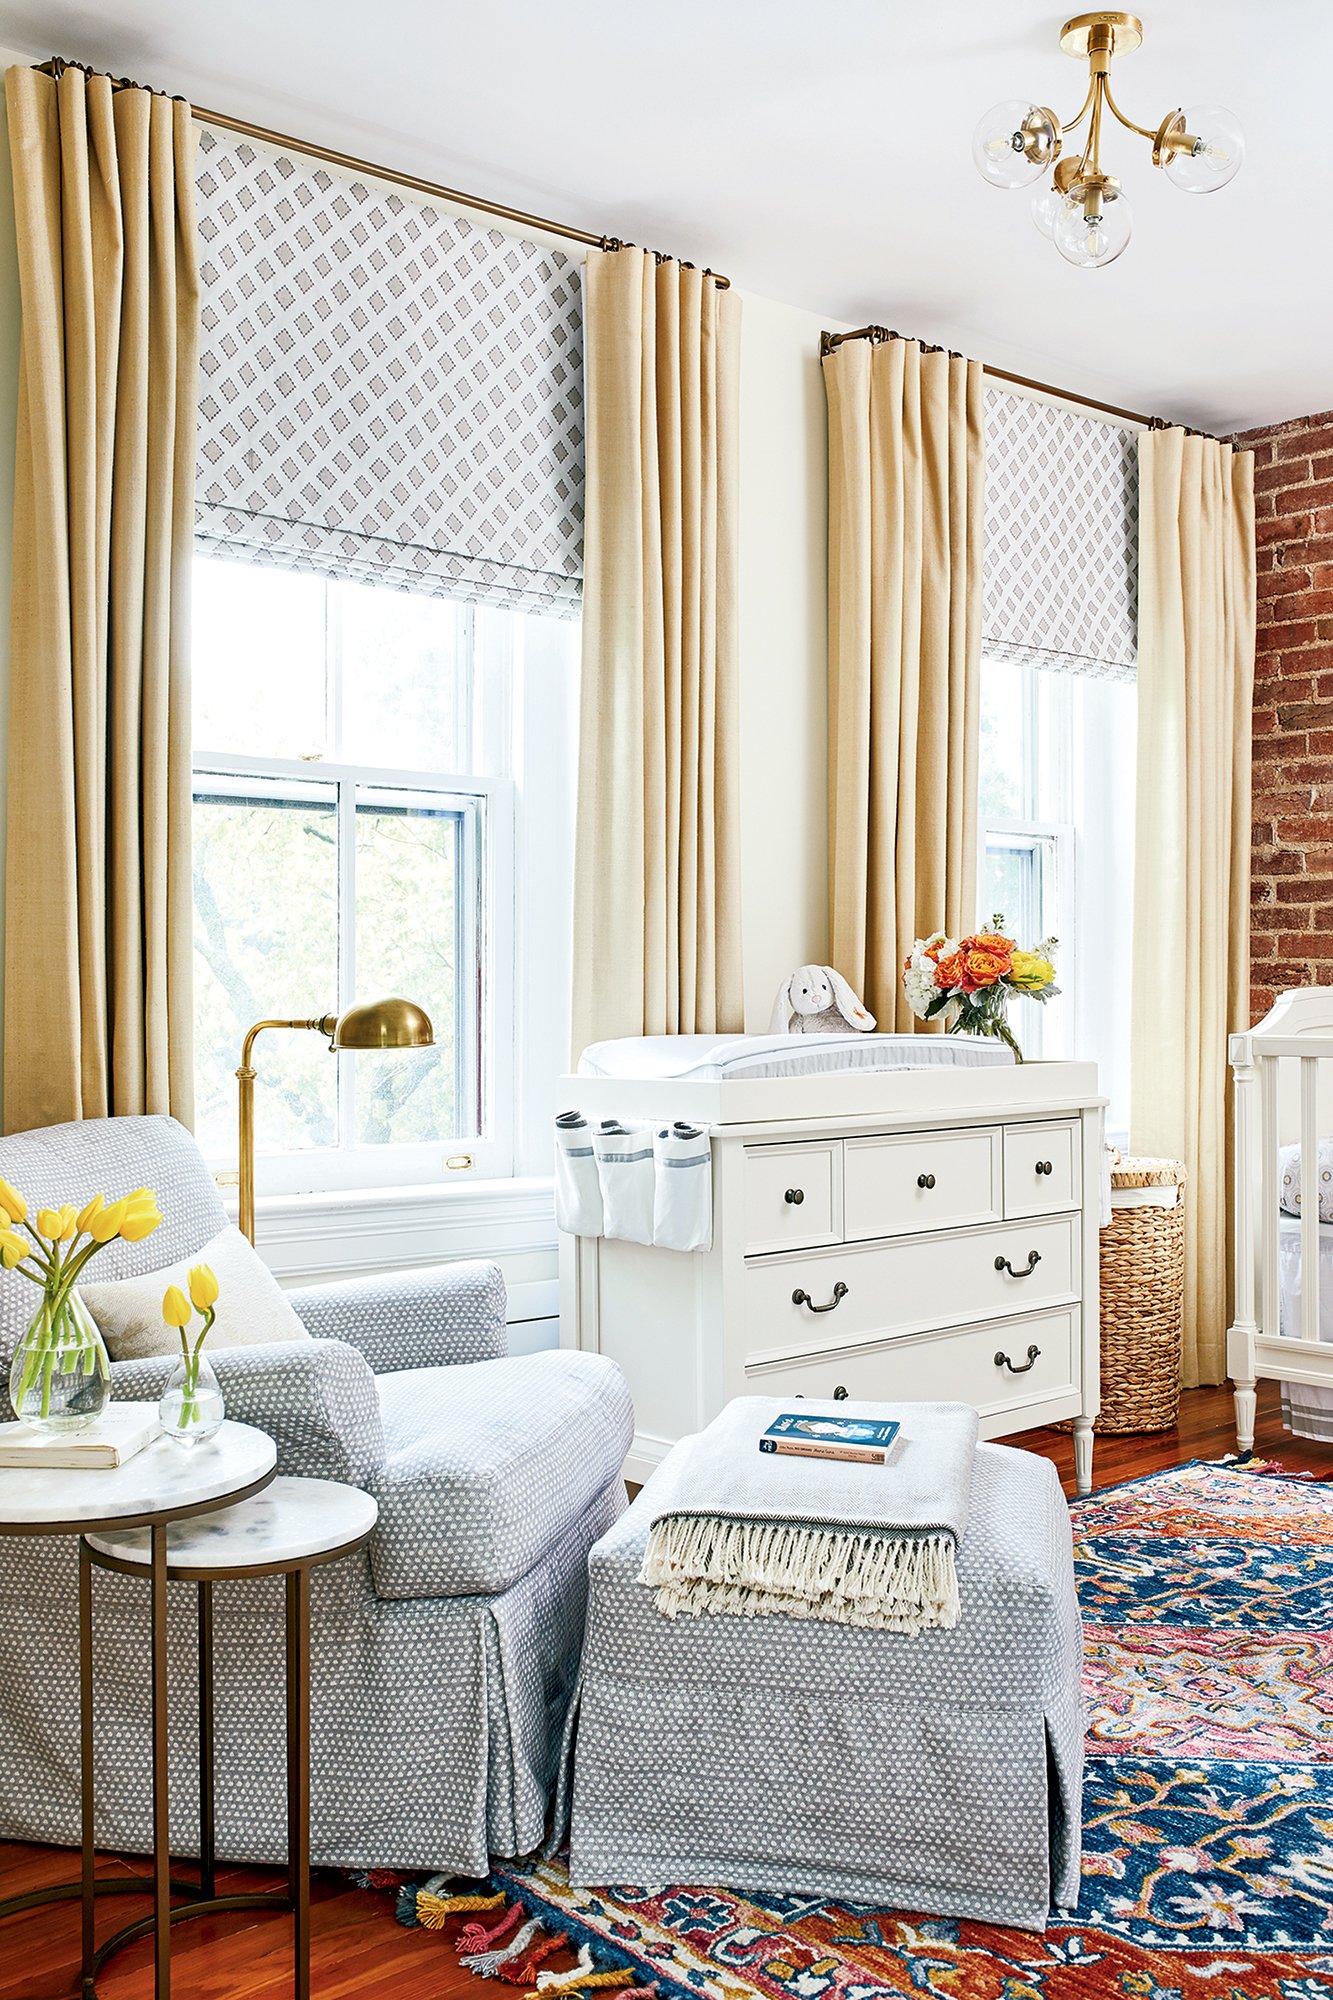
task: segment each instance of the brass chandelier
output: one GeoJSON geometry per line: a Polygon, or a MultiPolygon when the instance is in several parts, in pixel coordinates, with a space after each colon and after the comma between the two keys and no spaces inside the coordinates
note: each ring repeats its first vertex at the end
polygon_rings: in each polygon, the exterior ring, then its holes
{"type": "Polygon", "coordinates": [[[1128,12],[1108,11],[1079,15],[1065,23],[1059,39],[1064,53],[1088,61],[1090,86],[1076,117],[1063,125],[1050,108],[1014,99],[994,106],[979,123],[973,139],[973,156],[981,174],[991,186],[1017,190],[1053,175],[1049,186],[1033,196],[1032,212],[1035,223],[1072,265],[1096,269],[1114,262],[1129,242],[1133,220],[1119,180],[1101,169],[1100,150],[1104,112],[1152,145],[1152,161],[1178,189],[1195,194],[1225,186],[1238,172],[1244,157],[1244,138],[1235,116],[1218,105],[1203,105],[1170,111],[1155,129],[1136,124],[1122,113],[1109,87],[1112,58],[1134,52],[1143,41],[1142,21],[1128,12]],[[1064,153],[1064,143],[1088,118],[1082,153],[1064,153]]]}

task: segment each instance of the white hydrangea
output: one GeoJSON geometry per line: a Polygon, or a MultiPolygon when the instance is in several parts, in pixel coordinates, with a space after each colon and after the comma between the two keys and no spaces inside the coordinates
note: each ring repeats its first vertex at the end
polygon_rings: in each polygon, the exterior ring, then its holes
{"type": "Polygon", "coordinates": [[[903,984],[909,1006],[918,1018],[925,1018],[932,1003],[938,998],[939,990],[935,976],[935,957],[948,957],[957,947],[942,931],[915,942],[904,972],[903,984]]]}

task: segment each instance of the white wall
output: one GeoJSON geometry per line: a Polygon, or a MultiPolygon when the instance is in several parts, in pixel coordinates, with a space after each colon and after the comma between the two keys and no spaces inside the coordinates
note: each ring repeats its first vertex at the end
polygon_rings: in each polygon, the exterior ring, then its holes
{"type": "Polygon", "coordinates": [[[824,395],[819,360],[820,329],[839,330],[840,323],[764,299],[745,297],[743,303],[740,433],[740,529],[742,928],[747,1029],[765,1032],[778,985],[794,967],[827,954],[826,619],[827,486],[824,395]]]}

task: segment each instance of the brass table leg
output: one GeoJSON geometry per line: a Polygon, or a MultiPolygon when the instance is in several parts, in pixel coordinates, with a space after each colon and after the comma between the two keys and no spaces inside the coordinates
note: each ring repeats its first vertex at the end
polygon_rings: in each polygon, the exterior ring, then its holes
{"type": "Polygon", "coordinates": [[[151,1526],[151,1621],[153,1841],[155,2000],[170,2000],[171,1908],[170,1869],[170,1817],[167,1627],[167,1529],[156,1522],[151,1526]]]}
{"type": "Polygon", "coordinates": [[[213,1898],[216,1889],[214,1672],[213,1659],[213,1585],[203,1580],[197,1585],[198,1637],[199,1751],[198,1797],[199,1809],[199,1897],[205,1900],[213,1898]]]}
{"type": "Polygon", "coordinates": [[[303,1566],[287,1573],[286,1581],[286,1643],[288,1867],[288,1897],[293,1913],[295,2000],[310,2000],[310,1571],[303,1566]]]}
{"type": "Polygon", "coordinates": [[[95,1935],[94,1716],[92,1654],[93,1628],[92,1589],[92,1566],[87,1542],[79,1537],[79,1630],[81,1845],[81,1987],[83,2000],[95,2000],[95,1935]]]}

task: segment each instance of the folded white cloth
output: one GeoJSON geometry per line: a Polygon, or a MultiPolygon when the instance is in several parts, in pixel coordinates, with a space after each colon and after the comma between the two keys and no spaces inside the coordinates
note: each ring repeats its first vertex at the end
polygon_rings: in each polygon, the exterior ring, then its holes
{"type": "Polygon", "coordinates": [[[653,1127],[647,1123],[604,1119],[593,1137],[602,1204],[603,1234],[648,1245],[653,1244],[655,1171],[654,1166],[653,1127]]]}
{"type": "Polygon", "coordinates": [[[599,1236],[603,1233],[603,1211],[599,1176],[592,1131],[583,1115],[576,1111],[569,1111],[558,1115],[555,1121],[555,1211],[557,1227],[570,1235],[599,1236]]]}
{"type": "Polygon", "coordinates": [[[653,1241],[656,1246],[684,1252],[710,1249],[712,1240],[712,1196],[711,1139],[707,1128],[676,1121],[673,1126],[658,1129],[653,1136],[654,1168],[653,1241]]]}
{"type": "Polygon", "coordinates": [[[760,1453],[759,1438],[791,1403],[757,1396],[732,1400],[703,1432],[680,1441],[644,1489],[653,1519],[639,1581],[656,1590],[656,1608],[667,1617],[719,1613],[736,1616],[787,1615],[905,1633],[955,1626],[960,1614],[954,1552],[967,1522],[978,1428],[976,1409],[961,1403],[892,1404],[803,1399],[802,1415],[897,1419],[902,1427],[883,1465],[760,1453]]]}

